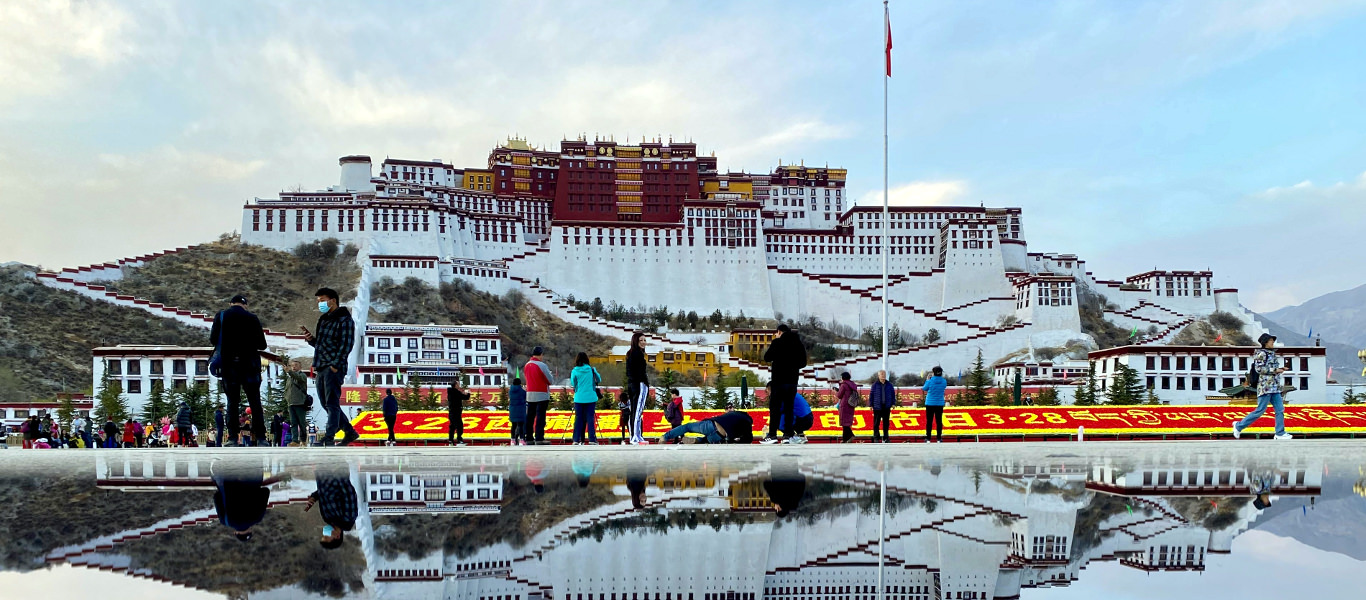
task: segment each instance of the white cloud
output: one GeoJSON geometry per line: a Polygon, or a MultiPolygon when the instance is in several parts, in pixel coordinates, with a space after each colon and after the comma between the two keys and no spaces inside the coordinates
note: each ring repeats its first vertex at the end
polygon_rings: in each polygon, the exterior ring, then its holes
{"type": "MultiPolygon", "coordinates": [[[[888,198],[890,206],[932,206],[955,205],[967,192],[967,182],[959,180],[943,180],[941,181],[919,181],[896,185],[889,190],[888,198]]],[[[883,191],[877,190],[865,194],[857,203],[863,206],[881,206],[883,202],[883,191]]]]}
{"type": "Polygon", "coordinates": [[[127,35],[131,21],[126,11],[104,1],[73,2],[69,0],[8,0],[0,3],[0,83],[0,103],[23,96],[34,96],[50,93],[91,67],[103,67],[121,60],[133,51],[127,35]]]}

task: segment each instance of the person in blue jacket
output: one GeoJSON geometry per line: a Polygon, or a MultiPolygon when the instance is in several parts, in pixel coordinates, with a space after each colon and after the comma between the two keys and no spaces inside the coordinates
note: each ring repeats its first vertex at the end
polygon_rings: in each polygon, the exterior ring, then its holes
{"type": "Polygon", "coordinates": [[[932,426],[937,427],[937,442],[942,443],[943,417],[943,412],[945,405],[945,390],[947,386],[947,382],[943,376],[942,368],[937,366],[932,369],[932,376],[926,380],[921,389],[925,392],[924,403],[926,414],[926,427],[925,442],[929,444],[932,426]]]}
{"type": "Polygon", "coordinates": [[[525,445],[528,437],[525,425],[527,413],[527,391],[523,388],[521,378],[513,378],[508,394],[509,400],[509,417],[511,433],[511,445],[525,445]]]}
{"type": "Polygon", "coordinates": [[[872,384],[869,396],[869,405],[873,413],[873,442],[878,443],[880,437],[881,443],[889,443],[890,414],[897,401],[897,394],[894,386],[887,378],[886,370],[880,370],[872,384]]]}

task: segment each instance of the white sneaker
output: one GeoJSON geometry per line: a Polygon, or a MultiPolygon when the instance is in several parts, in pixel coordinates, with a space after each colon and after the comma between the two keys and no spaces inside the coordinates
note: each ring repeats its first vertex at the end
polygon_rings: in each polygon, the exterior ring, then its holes
{"type": "Polygon", "coordinates": [[[1289,440],[1293,438],[1292,434],[1284,433],[1282,434],[1278,434],[1274,436],[1274,440],[1289,440]]]}
{"type": "Polygon", "coordinates": [[[1241,432],[1238,427],[1237,423],[1232,424],[1232,430],[1233,436],[1236,440],[1240,438],[1241,432]]]}
{"type": "Polygon", "coordinates": [[[781,443],[777,438],[765,437],[759,444],[766,445],[771,445],[781,443]]]}
{"type": "Polygon", "coordinates": [[[808,441],[805,435],[800,435],[792,438],[792,443],[797,444],[806,444],[808,441]]]}

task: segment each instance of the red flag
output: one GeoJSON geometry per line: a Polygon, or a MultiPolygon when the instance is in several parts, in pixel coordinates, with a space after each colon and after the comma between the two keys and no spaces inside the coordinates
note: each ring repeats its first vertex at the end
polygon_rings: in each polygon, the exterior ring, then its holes
{"type": "Polygon", "coordinates": [[[886,54],[886,76],[891,78],[892,72],[892,50],[893,46],[892,37],[892,33],[889,14],[885,7],[886,37],[886,46],[885,50],[886,54]]]}
{"type": "Polygon", "coordinates": [[[1219,342],[1222,338],[1222,333],[1215,338],[1214,342],[1219,342]]]}

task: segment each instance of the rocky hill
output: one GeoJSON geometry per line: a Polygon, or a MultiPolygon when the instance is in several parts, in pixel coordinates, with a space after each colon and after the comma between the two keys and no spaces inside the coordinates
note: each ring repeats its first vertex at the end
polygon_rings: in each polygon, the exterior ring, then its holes
{"type": "Polygon", "coordinates": [[[87,392],[91,385],[91,349],[101,345],[132,344],[206,345],[207,332],[135,309],[116,306],[45,286],[35,280],[35,268],[22,265],[0,266],[0,401],[24,401],[37,398],[52,398],[57,392],[87,392]]]}
{"type": "Polygon", "coordinates": [[[356,262],[357,249],[353,246],[342,247],[334,238],[300,245],[291,252],[283,252],[258,246],[240,244],[236,237],[224,236],[217,240],[161,257],[140,268],[127,271],[121,279],[101,283],[110,290],[164,304],[211,314],[226,307],[229,299],[240,292],[249,298],[249,306],[267,328],[295,334],[301,325],[313,327],[317,319],[315,292],[320,287],[334,287],[347,300],[354,298],[360,277],[360,269],[356,262]]]}
{"type": "Polygon", "coordinates": [[[1314,298],[1296,306],[1287,307],[1266,313],[1266,317],[1301,335],[1307,335],[1312,327],[1316,335],[1321,335],[1324,341],[1345,344],[1358,348],[1366,348],[1366,284],[1354,288],[1330,293],[1314,298]]]}
{"type": "MultiPolygon", "coordinates": [[[[1360,379],[1355,377],[1361,370],[1361,364],[1357,356],[1358,348],[1346,344],[1325,342],[1322,344],[1326,349],[1327,366],[1334,368],[1333,379],[1343,382],[1360,379]]],[[[1301,333],[1297,333],[1263,315],[1256,315],[1256,320],[1273,335],[1277,336],[1278,342],[1288,346],[1312,346],[1315,342],[1301,333]]]]}

